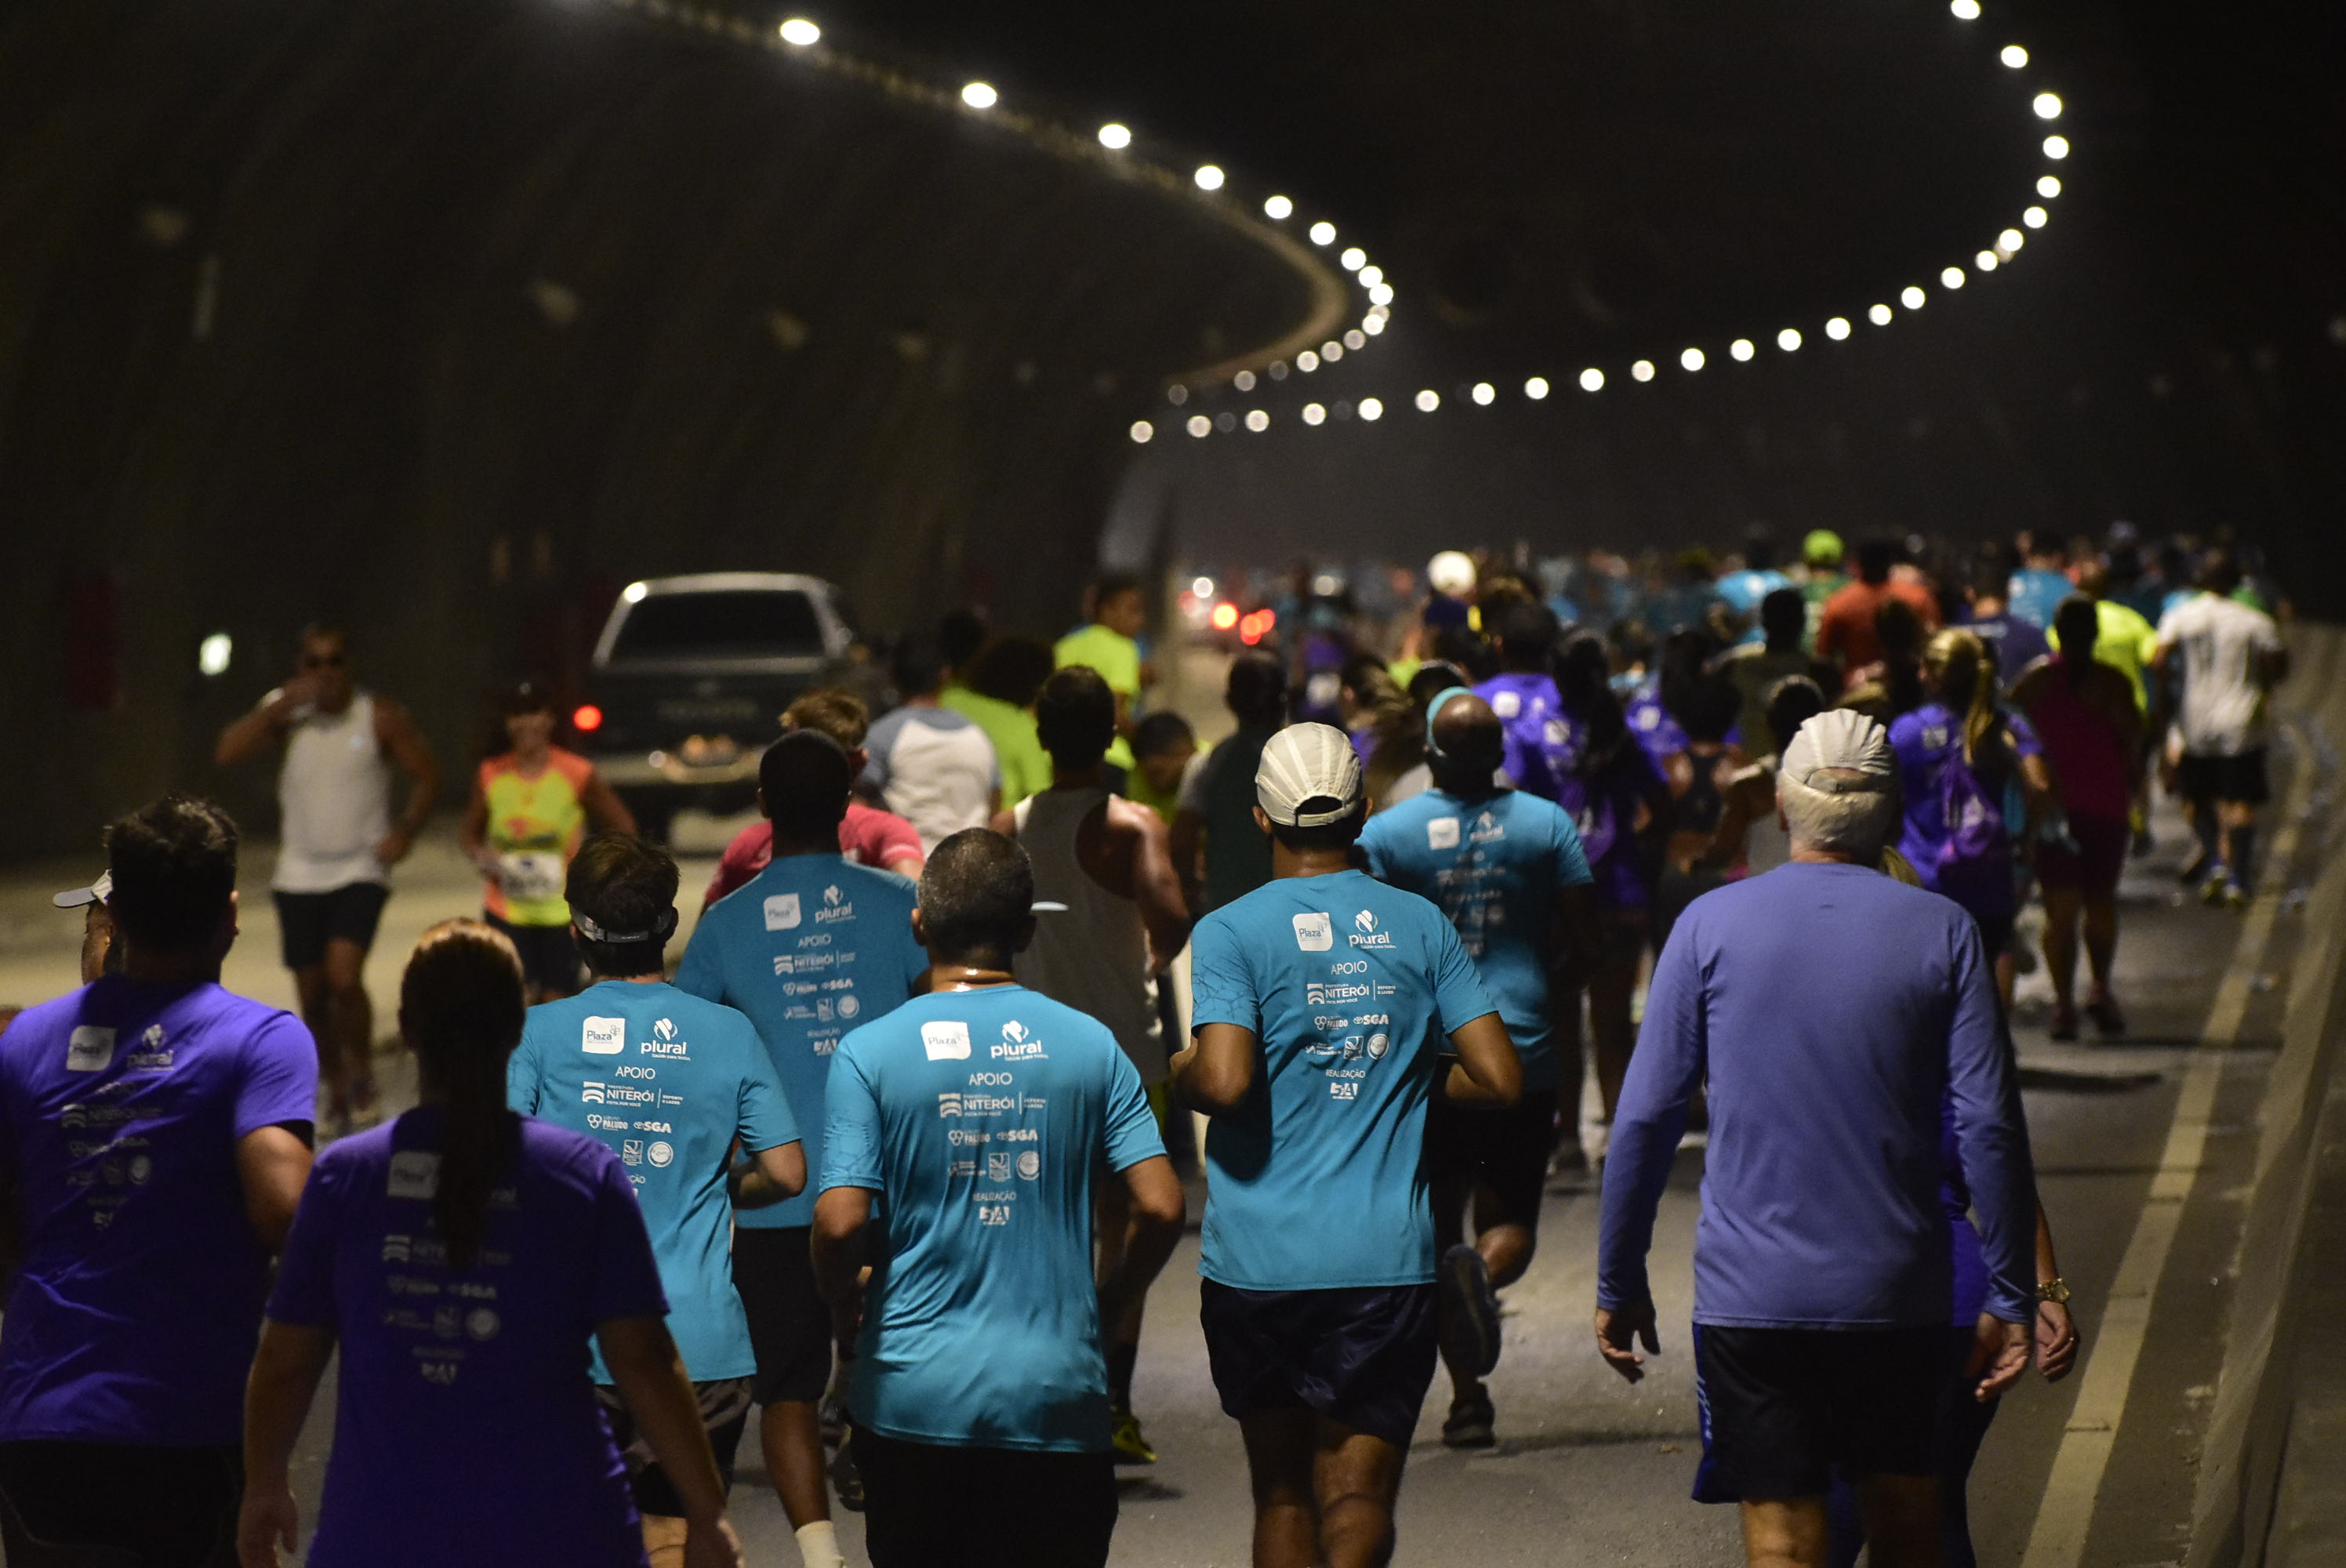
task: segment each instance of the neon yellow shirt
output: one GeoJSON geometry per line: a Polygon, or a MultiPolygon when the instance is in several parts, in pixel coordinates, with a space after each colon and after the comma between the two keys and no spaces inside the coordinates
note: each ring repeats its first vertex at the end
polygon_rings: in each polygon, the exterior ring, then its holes
{"type": "MultiPolygon", "coordinates": [[[[2126,675],[2133,687],[2138,710],[2147,710],[2147,688],[2144,673],[2157,645],[2157,629],[2136,610],[2106,599],[2096,601],[2097,624],[2094,659],[2126,675]]],[[[2056,630],[2046,627],[2047,643],[2057,652],[2060,645],[2056,630]]]]}
{"type": "Polygon", "coordinates": [[[1039,745],[1034,716],[1027,710],[959,685],[949,685],[939,693],[939,706],[967,717],[981,728],[994,748],[1001,783],[1001,808],[1006,809],[1051,785],[1051,761],[1039,745]]]}
{"type": "MultiPolygon", "coordinates": [[[[1124,697],[1127,715],[1137,710],[1141,687],[1141,659],[1137,642],[1096,622],[1061,638],[1054,647],[1055,667],[1085,665],[1097,672],[1112,690],[1124,697]]],[[[1135,763],[1127,740],[1119,735],[1108,748],[1105,760],[1111,766],[1130,769],[1135,763]]]]}
{"type": "Polygon", "coordinates": [[[483,761],[478,777],[488,811],[484,840],[498,857],[503,875],[486,888],[488,913],[516,926],[554,927],[568,925],[571,914],[563,894],[568,861],[583,838],[586,818],[583,798],[594,770],[587,759],[559,748],[551,748],[546,765],[535,779],[523,777],[511,753],[483,761]]]}

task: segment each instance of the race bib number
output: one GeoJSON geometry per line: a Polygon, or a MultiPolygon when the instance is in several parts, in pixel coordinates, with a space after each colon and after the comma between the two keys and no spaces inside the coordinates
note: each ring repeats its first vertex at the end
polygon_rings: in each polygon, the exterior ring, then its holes
{"type": "Polygon", "coordinates": [[[540,901],[558,897],[563,893],[566,866],[562,856],[549,851],[508,852],[499,856],[500,885],[508,899],[523,901],[540,901]]]}

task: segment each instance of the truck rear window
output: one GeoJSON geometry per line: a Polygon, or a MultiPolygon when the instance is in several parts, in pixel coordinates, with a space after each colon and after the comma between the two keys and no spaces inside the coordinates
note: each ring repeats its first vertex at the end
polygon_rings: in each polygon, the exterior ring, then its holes
{"type": "Polygon", "coordinates": [[[785,657],[818,657],[825,653],[821,623],[809,595],[782,589],[652,594],[633,606],[621,626],[611,657],[616,661],[706,657],[726,659],[785,657]]]}

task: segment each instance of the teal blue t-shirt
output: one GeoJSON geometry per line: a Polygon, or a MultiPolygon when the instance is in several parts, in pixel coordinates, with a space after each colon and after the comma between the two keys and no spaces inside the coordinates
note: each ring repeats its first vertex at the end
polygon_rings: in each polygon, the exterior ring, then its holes
{"type": "Polygon", "coordinates": [[[1422,1170],[1424,1118],[1443,1036],[1497,1009],[1451,923],[1426,900],[1352,871],[1276,880],[1206,916],[1192,935],[1193,1030],[1209,1023],[1233,1023],[1255,1033],[1260,1048],[1252,1091],[1239,1109],[1214,1117],[1207,1140],[1209,1183],[1199,1269],[1209,1279],[1250,1290],[1289,1290],[1399,1286],[1432,1281],[1435,1264],[1430,1205],[1422,1170]]]}
{"type": "MultiPolygon", "coordinates": [[[[750,1020],[670,985],[606,980],[576,996],[532,1008],[508,1068],[508,1101],[515,1110],[598,1138],[619,1157],[642,1210],[670,1308],[668,1323],[693,1381],[752,1376],[756,1369],[747,1320],[731,1278],[728,1155],[736,1137],[751,1153],[799,1141],[801,1133],[750,1020]]],[[[597,1349],[592,1372],[597,1383],[612,1380],[597,1349]]]]}
{"type": "Polygon", "coordinates": [[[821,1181],[824,1149],[825,1089],[833,1054],[842,1034],[902,1005],[928,966],[909,926],[914,884],[891,872],[853,865],[834,853],[782,856],[701,915],[677,976],[678,987],[746,1013],[761,1038],[802,1131],[809,1176],[803,1194],[781,1204],[738,1213],[737,1223],[750,1229],[810,1227],[821,1181]]]}
{"type": "Polygon", "coordinates": [[[1593,882],[1578,833],[1570,818],[1554,803],[1519,790],[1504,790],[1474,804],[1440,790],[1427,790],[1370,820],[1361,840],[1372,876],[1435,902],[1448,917],[1493,997],[1522,1061],[1525,1091],[1555,1089],[1560,1079],[1560,1063],[1555,1048],[1548,972],[1556,901],[1561,890],[1593,882]]]}
{"type": "Polygon", "coordinates": [[[1094,1179],[1102,1169],[1119,1172],[1165,1152],[1138,1075],[1107,1029],[1094,1019],[1017,985],[923,995],[845,1037],[832,1061],[822,1186],[876,1191],[887,1217],[862,1324],[850,1406],[855,1426],[904,1441],[946,1446],[1095,1452],[1108,1448],[1110,1423],[1092,1254],[1094,1179]]]}

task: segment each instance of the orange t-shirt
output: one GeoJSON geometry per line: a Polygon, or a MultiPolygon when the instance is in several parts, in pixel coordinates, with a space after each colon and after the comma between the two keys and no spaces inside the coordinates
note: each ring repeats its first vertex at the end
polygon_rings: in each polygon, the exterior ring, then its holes
{"type": "Polygon", "coordinates": [[[1878,585],[1852,580],[1829,596],[1822,608],[1815,646],[1818,657],[1839,661],[1847,671],[1877,662],[1882,657],[1874,627],[1875,616],[1882,604],[1894,597],[1915,609],[1927,628],[1936,629],[1942,623],[1938,606],[1929,592],[1921,585],[1894,578],[1878,585]]]}

